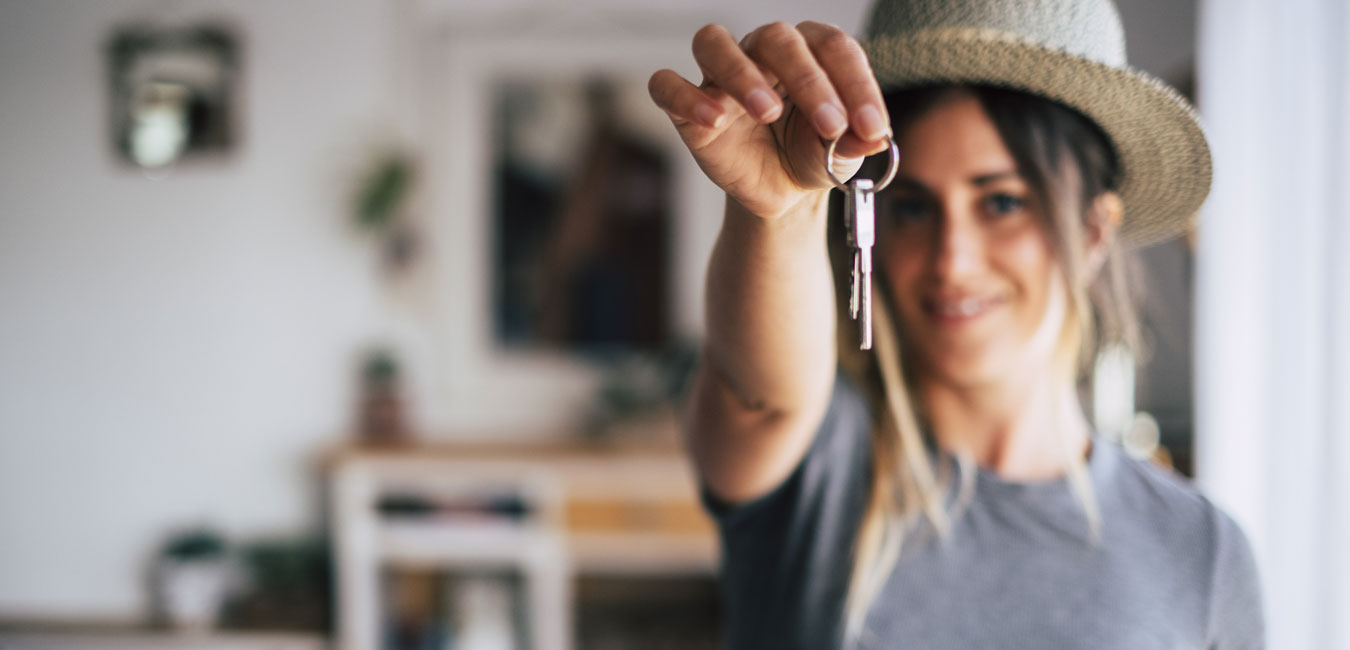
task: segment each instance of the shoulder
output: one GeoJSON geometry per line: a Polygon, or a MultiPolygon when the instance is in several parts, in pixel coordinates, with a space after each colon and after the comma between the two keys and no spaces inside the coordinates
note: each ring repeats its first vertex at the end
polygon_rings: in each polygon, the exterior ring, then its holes
{"type": "MultiPolygon", "coordinates": [[[[1110,457],[1113,483],[1120,491],[1121,495],[1133,505],[1142,507],[1161,508],[1166,512],[1174,512],[1182,516],[1205,515],[1217,509],[1187,478],[1170,469],[1164,468],[1152,462],[1133,458],[1114,443],[1099,441],[1100,451],[1110,457]]],[[[1099,449],[1094,446],[1094,453],[1099,449]]]]}
{"type": "Polygon", "coordinates": [[[851,574],[851,553],[858,523],[865,504],[870,473],[869,413],[865,399],[842,378],[837,378],[829,407],[807,452],[789,476],[768,494],[747,503],[732,506],[719,502],[704,489],[704,499],[719,528],[721,543],[721,583],[727,616],[725,633],[728,648],[827,648],[838,635],[837,627],[851,574]]]}
{"type": "Polygon", "coordinates": [[[1152,463],[1131,458],[1118,448],[1110,445],[1113,466],[1103,499],[1105,525],[1128,539],[1129,545],[1139,551],[1153,553],[1178,577],[1186,580],[1202,599],[1206,613],[1208,634],[1214,648],[1257,648],[1263,646],[1263,617],[1258,570],[1249,540],[1242,529],[1230,515],[1203,494],[1186,478],[1152,463]],[[1111,517],[1123,518],[1120,527],[1112,527],[1111,517]]]}
{"type": "Polygon", "coordinates": [[[1166,538],[1171,547],[1214,550],[1226,544],[1238,543],[1246,549],[1247,545],[1245,534],[1230,516],[1203,494],[1185,477],[1150,462],[1133,458],[1112,443],[1099,443],[1101,452],[1111,457],[1102,464],[1109,465],[1106,472],[1107,483],[1103,488],[1104,505],[1128,521],[1135,520],[1148,524],[1146,529],[1151,535],[1166,538]]]}

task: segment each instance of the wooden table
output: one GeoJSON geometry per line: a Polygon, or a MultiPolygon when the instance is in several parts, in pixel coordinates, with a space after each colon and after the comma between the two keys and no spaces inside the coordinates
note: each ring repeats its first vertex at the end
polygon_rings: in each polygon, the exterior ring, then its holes
{"type": "Polygon", "coordinates": [[[526,620],[535,649],[569,650],[573,644],[571,582],[579,574],[639,575],[714,574],[717,560],[715,532],[699,504],[692,469],[683,453],[675,444],[609,445],[579,442],[522,445],[413,444],[394,447],[350,447],[334,451],[328,458],[338,576],[338,647],[344,650],[365,650],[378,647],[381,632],[380,571],[391,566],[445,569],[509,569],[523,576],[526,620]],[[514,495],[528,512],[518,516],[431,511],[411,518],[382,515],[377,505],[391,496],[424,498],[428,503],[463,503],[486,495],[514,495]]]}

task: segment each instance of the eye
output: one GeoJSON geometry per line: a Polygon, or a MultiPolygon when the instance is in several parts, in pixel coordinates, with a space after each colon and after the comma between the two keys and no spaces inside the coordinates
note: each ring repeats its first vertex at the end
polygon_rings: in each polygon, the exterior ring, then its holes
{"type": "Polygon", "coordinates": [[[1001,216],[1013,214],[1021,210],[1025,207],[1025,200],[1018,196],[1012,194],[999,192],[988,195],[984,200],[985,206],[990,213],[996,216],[1001,216]]]}
{"type": "Polygon", "coordinates": [[[897,197],[889,200],[885,203],[884,214],[887,219],[896,224],[910,224],[922,222],[929,218],[932,212],[930,204],[922,199],[908,197],[897,197]]]}

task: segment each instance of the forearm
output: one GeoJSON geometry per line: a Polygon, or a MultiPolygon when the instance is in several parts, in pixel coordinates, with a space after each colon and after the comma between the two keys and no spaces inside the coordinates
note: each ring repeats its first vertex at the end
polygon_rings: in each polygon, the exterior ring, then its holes
{"type": "Polygon", "coordinates": [[[729,198],[725,218],[708,270],[706,296],[707,345],[704,364],[711,377],[723,381],[747,409],[777,416],[794,415],[823,403],[835,371],[835,323],[834,292],[825,241],[826,191],[809,197],[786,215],[771,221],[750,214],[729,198]]]}

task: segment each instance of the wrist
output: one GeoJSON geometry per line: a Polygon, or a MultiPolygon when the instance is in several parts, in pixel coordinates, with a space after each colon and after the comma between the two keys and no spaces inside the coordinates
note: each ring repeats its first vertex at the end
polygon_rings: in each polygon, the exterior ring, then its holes
{"type": "Polygon", "coordinates": [[[728,193],[726,197],[726,221],[749,221],[764,225],[779,225],[809,223],[825,220],[827,210],[829,193],[828,189],[803,191],[797,201],[785,206],[781,212],[769,215],[761,214],[747,207],[728,193]]]}

